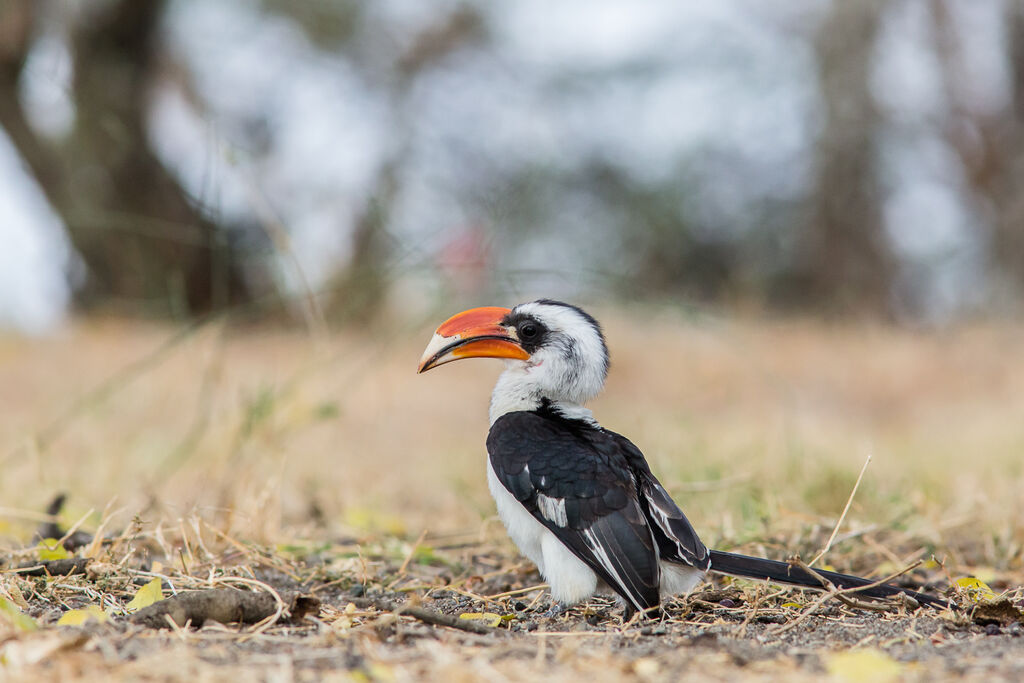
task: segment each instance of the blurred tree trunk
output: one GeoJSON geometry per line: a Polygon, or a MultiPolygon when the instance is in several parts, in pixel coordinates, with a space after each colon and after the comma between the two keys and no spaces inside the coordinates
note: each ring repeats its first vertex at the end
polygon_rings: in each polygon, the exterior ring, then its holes
{"type": "Polygon", "coordinates": [[[76,293],[76,303],[85,308],[113,302],[128,303],[152,314],[200,313],[246,299],[249,293],[238,258],[231,248],[222,228],[204,217],[149,147],[147,124],[149,94],[156,80],[158,52],[158,25],[164,6],[163,0],[123,0],[85,5],[70,37],[74,74],[72,93],[75,109],[74,127],[67,138],[56,143],[34,132],[18,100],[18,84],[32,37],[32,26],[44,4],[35,0],[4,0],[0,14],[0,122],[66,226],[71,241],[87,268],[86,280],[76,293]]]}
{"type": "Polygon", "coordinates": [[[888,313],[893,273],[893,265],[884,230],[876,165],[876,137],[879,118],[870,89],[870,76],[876,39],[881,17],[887,5],[886,0],[835,0],[815,39],[819,85],[824,111],[823,129],[817,145],[817,177],[810,222],[803,243],[799,266],[805,291],[796,295],[807,303],[836,313],[857,311],[883,315],[888,313]]]}
{"type": "Polygon", "coordinates": [[[1006,107],[998,111],[980,111],[973,104],[968,83],[961,36],[945,0],[932,0],[931,7],[935,32],[936,50],[942,70],[944,91],[949,103],[950,116],[945,126],[945,137],[960,158],[970,190],[981,200],[983,213],[988,214],[991,233],[988,237],[989,261],[993,267],[997,291],[1011,301],[1018,300],[1024,289],[1024,138],[1024,2],[1010,2],[1004,6],[1011,94],[1006,107]]]}

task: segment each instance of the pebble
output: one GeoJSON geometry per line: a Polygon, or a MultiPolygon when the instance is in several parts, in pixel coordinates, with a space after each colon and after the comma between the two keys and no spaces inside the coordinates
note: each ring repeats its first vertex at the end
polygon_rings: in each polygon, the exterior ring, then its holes
{"type": "Polygon", "coordinates": [[[723,607],[730,608],[734,608],[737,604],[731,599],[725,598],[718,603],[723,607]]]}

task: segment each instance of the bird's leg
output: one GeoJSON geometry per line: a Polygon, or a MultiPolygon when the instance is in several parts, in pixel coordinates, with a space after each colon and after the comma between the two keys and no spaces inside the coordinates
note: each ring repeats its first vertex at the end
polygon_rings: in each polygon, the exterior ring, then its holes
{"type": "Polygon", "coordinates": [[[629,624],[632,622],[642,621],[646,619],[659,620],[665,615],[660,605],[640,611],[635,608],[631,603],[624,601],[619,601],[623,608],[623,613],[622,620],[624,624],[629,624]]]}
{"type": "Polygon", "coordinates": [[[553,600],[550,608],[540,615],[541,617],[554,619],[562,616],[568,612],[571,609],[569,605],[553,600]]]}
{"type": "Polygon", "coordinates": [[[636,613],[636,609],[627,601],[621,601],[623,605],[623,613],[622,620],[624,624],[628,624],[636,613]]]}

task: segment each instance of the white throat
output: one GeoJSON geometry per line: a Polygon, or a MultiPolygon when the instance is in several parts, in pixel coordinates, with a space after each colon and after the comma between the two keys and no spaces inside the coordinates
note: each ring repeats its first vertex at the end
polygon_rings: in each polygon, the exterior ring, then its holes
{"type": "Polygon", "coordinates": [[[510,412],[538,410],[546,398],[559,413],[568,418],[583,420],[596,424],[591,410],[578,403],[545,396],[535,380],[531,375],[531,367],[520,362],[510,362],[499,378],[492,393],[489,411],[489,417],[491,426],[500,417],[510,412]]]}

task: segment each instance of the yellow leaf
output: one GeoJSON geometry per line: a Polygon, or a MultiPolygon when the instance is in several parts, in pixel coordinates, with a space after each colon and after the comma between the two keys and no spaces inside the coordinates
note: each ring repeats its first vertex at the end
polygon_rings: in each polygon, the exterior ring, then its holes
{"type": "Polygon", "coordinates": [[[5,598],[0,597],[0,617],[8,621],[17,629],[23,631],[32,631],[37,629],[37,624],[31,617],[21,612],[15,604],[5,598]]]}
{"type": "Polygon", "coordinates": [[[985,582],[975,577],[963,577],[955,581],[955,585],[961,589],[966,594],[968,598],[975,602],[990,601],[994,600],[998,597],[985,582]]]}
{"type": "Polygon", "coordinates": [[[899,677],[902,671],[902,665],[877,649],[865,648],[865,649],[846,651],[828,655],[826,659],[826,668],[829,673],[840,680],[852,683],[884,683],[895,680],[899,677]]]}
{"type": "Polygon", "coordinates": [[[791,601],[787,601],[789,602],[782,603],[781,607],[786,607],[796,609],[802,609],[803,605],[799,603],[791,601]]]}
{"type": "Polygon", "coordinates": [[[38,548],[38,556],[41,561],[47,561],[67,559],[72,556],[57,539],[49,538],[40,541],[38,548]]]}
{"type": "Polygon", "coordinates": [[[126,613],[131,613],[160,601],[163,600],[163,596],[161,582],[160,578],[154,578],[150,582],[139,588],[130,602],[125,607],[126,613]]]}
{"type": "Polygon", "coordinates": [[[57,625],[64,626],[79,626],[84,624],[91,620],[103,623],[109,620],[109,616],[97,605],[89,605],[82,609],[69,610],[58,620],[57,625]]]}

